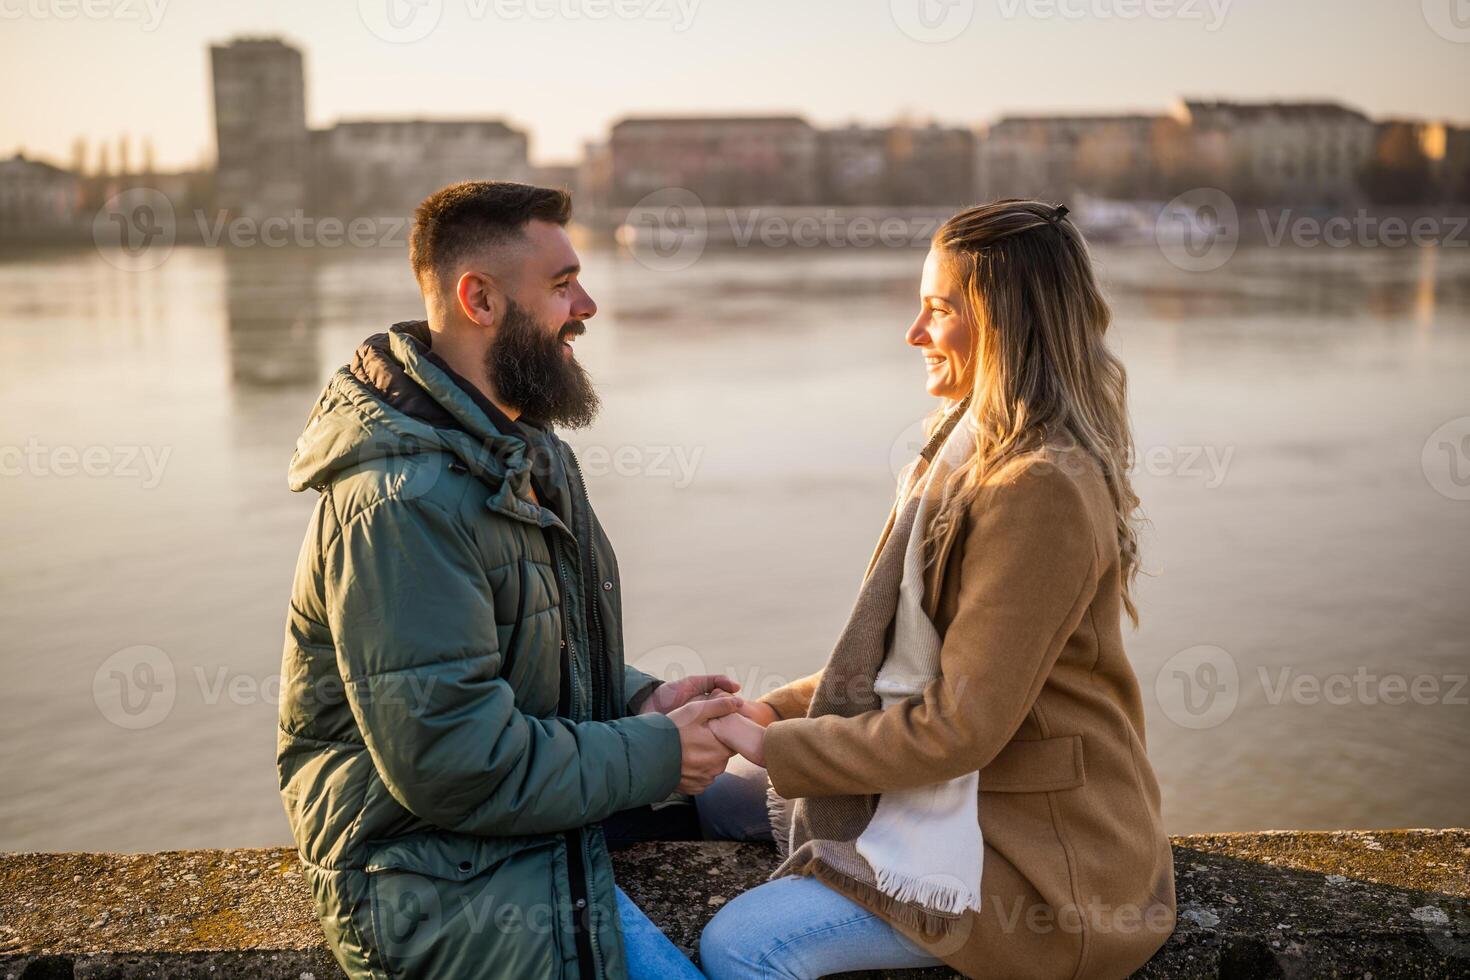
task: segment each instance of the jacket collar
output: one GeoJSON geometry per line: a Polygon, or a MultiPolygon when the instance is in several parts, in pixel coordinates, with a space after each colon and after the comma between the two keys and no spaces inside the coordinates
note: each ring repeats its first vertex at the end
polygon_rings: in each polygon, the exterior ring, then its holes
{"type": "Polygon", "coordinates": [[[405,348],[401,341],[408,340],[416,358],[438,370],[434,381],[446,381],[484,415],[498,434],[515,437],[526,436],[522,424],[512,420],[474,385],[457,372],[432,349],[432,335],[424,319],[397,322],[386,332],[369,336],[355,351],[350,369],[355,377],[371,388],[387,403],[405,414],[440,428],[480,428],[473,419],[467,427],[464,414],[445,404],[425,382],[409,369],[403,355],[405,348]]]}

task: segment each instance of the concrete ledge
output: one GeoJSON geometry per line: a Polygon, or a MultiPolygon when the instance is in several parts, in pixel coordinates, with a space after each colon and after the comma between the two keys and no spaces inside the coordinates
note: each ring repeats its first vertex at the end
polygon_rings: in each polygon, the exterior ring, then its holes
{"type": "MultiPolygon", "coordinates": [[[[1415,830],[1359,832],[1284,832],[1190,836],[1174,838],[1180,919],[1173,938],[1137,976],[1151,978],[1366,976],[1376,979],[1470,976],[1470,830],[1415,830]]],[[[323,943],[294,853],[279,849],[132,854],[0,854],[0,976],[7,980],[241,977],[263,980],[335,980],[341,975],[323,943]]],[[[775,857],[771,848],[753,844],[660,842],[635,846],[615,856],[619,882],[680,947],[691,953],[703,924],[729,899],[763,880],[775,857]]]]}

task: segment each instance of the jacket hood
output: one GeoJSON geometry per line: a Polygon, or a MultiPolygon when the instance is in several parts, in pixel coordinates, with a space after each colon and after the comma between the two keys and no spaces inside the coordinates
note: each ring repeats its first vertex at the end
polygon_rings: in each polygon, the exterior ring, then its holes
{"type": "Polygon", "coordinates": [[[366,339],[358,348],[351,364],[338,370],[326,384],[297,442],[287,475],[291,490],[322,489],[346,470],[380,459],[434,453],[450,453],[495,490],[508,482],[521,491],[529,473],[525,441],[517,435],[501,432],[492,420],[445,371],[428,358],[429,336],[424,321],[407,321],[366,339]]]}

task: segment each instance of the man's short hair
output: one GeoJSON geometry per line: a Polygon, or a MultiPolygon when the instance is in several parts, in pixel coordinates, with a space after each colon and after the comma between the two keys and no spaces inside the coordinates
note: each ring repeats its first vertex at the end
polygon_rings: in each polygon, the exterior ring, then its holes
{"type": "Polygon", "coordinates": [[[464,256],[482,249],[507,243],[523,236],[526,224],[533,219],[566,225],[571,216],[571,196],[566,191],[510,181],[477,180],[458,183],[440,189],[421,202],[416,210],[409,245],[410,262],[420,284],[447,276],[464,256]]]}

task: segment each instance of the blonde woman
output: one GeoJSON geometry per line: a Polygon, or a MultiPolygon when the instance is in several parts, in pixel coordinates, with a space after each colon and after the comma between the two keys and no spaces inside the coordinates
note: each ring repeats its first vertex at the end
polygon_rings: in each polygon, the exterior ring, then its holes
{"type": "Polygon", "coordinates": [[[929,443],[907,472],[850,618],[824,670],[711,724],[725,744],[767,770],[773,793],[794,802],[788,825],[775,828],[788,854],[770,881],[733,900],[711,921],[701,940],[702,967],[710,977],[815,977],[843,971],[947,964],[972,977],[1123,978],[1144,964],[1173,931],[1175,897],[1170,847],[1163,828],[1158,787],[1147,758],[1140,688],[1123,648],[1121,618],[1137,619],[1131,590],[1138,567],[1137,505],[1128,475],[1131,446],[1124,370],[1103,341],[1111,314],[1097,287],[1085,241],[1060,206],[1010,200],[970,208],[952,217],[935,236],[923,271],[920,312],[904,338],[925,360],[927,391],[941,401],[929,443]]]}

